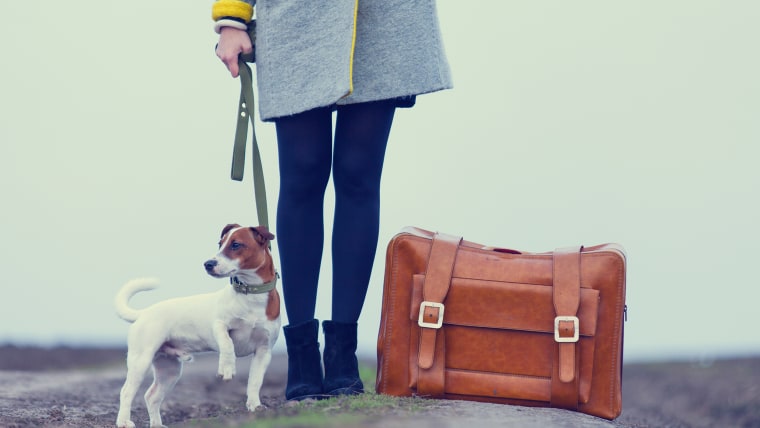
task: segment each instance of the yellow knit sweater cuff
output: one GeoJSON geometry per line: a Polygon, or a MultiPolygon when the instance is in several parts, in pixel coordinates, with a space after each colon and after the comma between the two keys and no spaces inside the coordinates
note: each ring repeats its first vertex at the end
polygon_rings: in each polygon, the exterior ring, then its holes
{"type": "Polygon", "coordinates": [[[215,22],[221,19],[232,19],[239,20],[245,23],[249,23],[251,21],[253,13],[253,7],[249,4],[245,2],[237,0],[217,0],[212,7],[212,18],[215,22]]]}

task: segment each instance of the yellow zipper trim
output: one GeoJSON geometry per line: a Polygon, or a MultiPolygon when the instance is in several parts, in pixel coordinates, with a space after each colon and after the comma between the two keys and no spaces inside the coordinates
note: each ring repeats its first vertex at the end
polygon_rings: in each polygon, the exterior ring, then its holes
{"type": "Polygon", "coordinates": [[[359,0],[356,0],[355,3],[353,25],[353,30],[351,48],[349,70],[349,91],[344,97],[350,96],[354,89],[353,84],[353,73],[354,57],[356,40],[358,9],[359,0]]]}

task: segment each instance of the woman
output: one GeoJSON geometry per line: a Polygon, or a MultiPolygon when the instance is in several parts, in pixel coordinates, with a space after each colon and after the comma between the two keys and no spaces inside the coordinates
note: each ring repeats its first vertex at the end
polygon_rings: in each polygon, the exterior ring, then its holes
{"type": "Polygon", "coordinates": [[[276,221],[285,306],[289,324],[284,329],[289,363],[286,399],[326,396],[363,393],[356,357],[357,323],[366,295],[378,241],[380,181],[386,146],[396,107],[413,107],[417,95],[451,87],[450,73],[441,41],[434,0],[332,0],[320,3],[290,0],[218,0],[211,11],[220,37],[216,53],[235,78],[238,74],[237,55],[253,50],[246,29],[256,5],[256,66],[261,120],[275,122],[278,145],[280,184],[276,221]],[[318,321],[314,319],[318,280],[324,240],[323,205],[326,186],[332,172],[335,192],[332,244],[332,320],[322,322],[325,338],[323,376],[318,339],[318,321]],[[332,111],[337,111],[334,133],[332,127],[332,111]]]}

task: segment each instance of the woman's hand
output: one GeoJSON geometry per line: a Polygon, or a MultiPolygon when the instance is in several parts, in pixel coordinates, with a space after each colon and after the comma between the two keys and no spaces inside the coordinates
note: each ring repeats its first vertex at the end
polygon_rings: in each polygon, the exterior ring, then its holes
{"type": "Polygon", "coordinates": [[[238,56],[242,53],[250,53],[253,49],[250,38],[247,32],[233,27],[223,27],[221,30],[218,44],[216,50],[216,54],[226,66],[234,79],[239,75],[238,56]]]}

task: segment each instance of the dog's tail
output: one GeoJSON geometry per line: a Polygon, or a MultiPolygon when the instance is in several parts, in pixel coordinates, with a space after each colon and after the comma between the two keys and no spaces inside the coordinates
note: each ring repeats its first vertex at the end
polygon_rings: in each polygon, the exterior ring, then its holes
{"type": "Polygon", "coordinates": [[[129,306],[128,302],[132,296],[139,292],[143,291],[152,290],[158,287],[158,280],[154,278],[139,278],[128,281],[120,290],[117,294],[114,300],[115,309],[118,316],[130,323],[136,321],[142,311],[129,306]]]}

